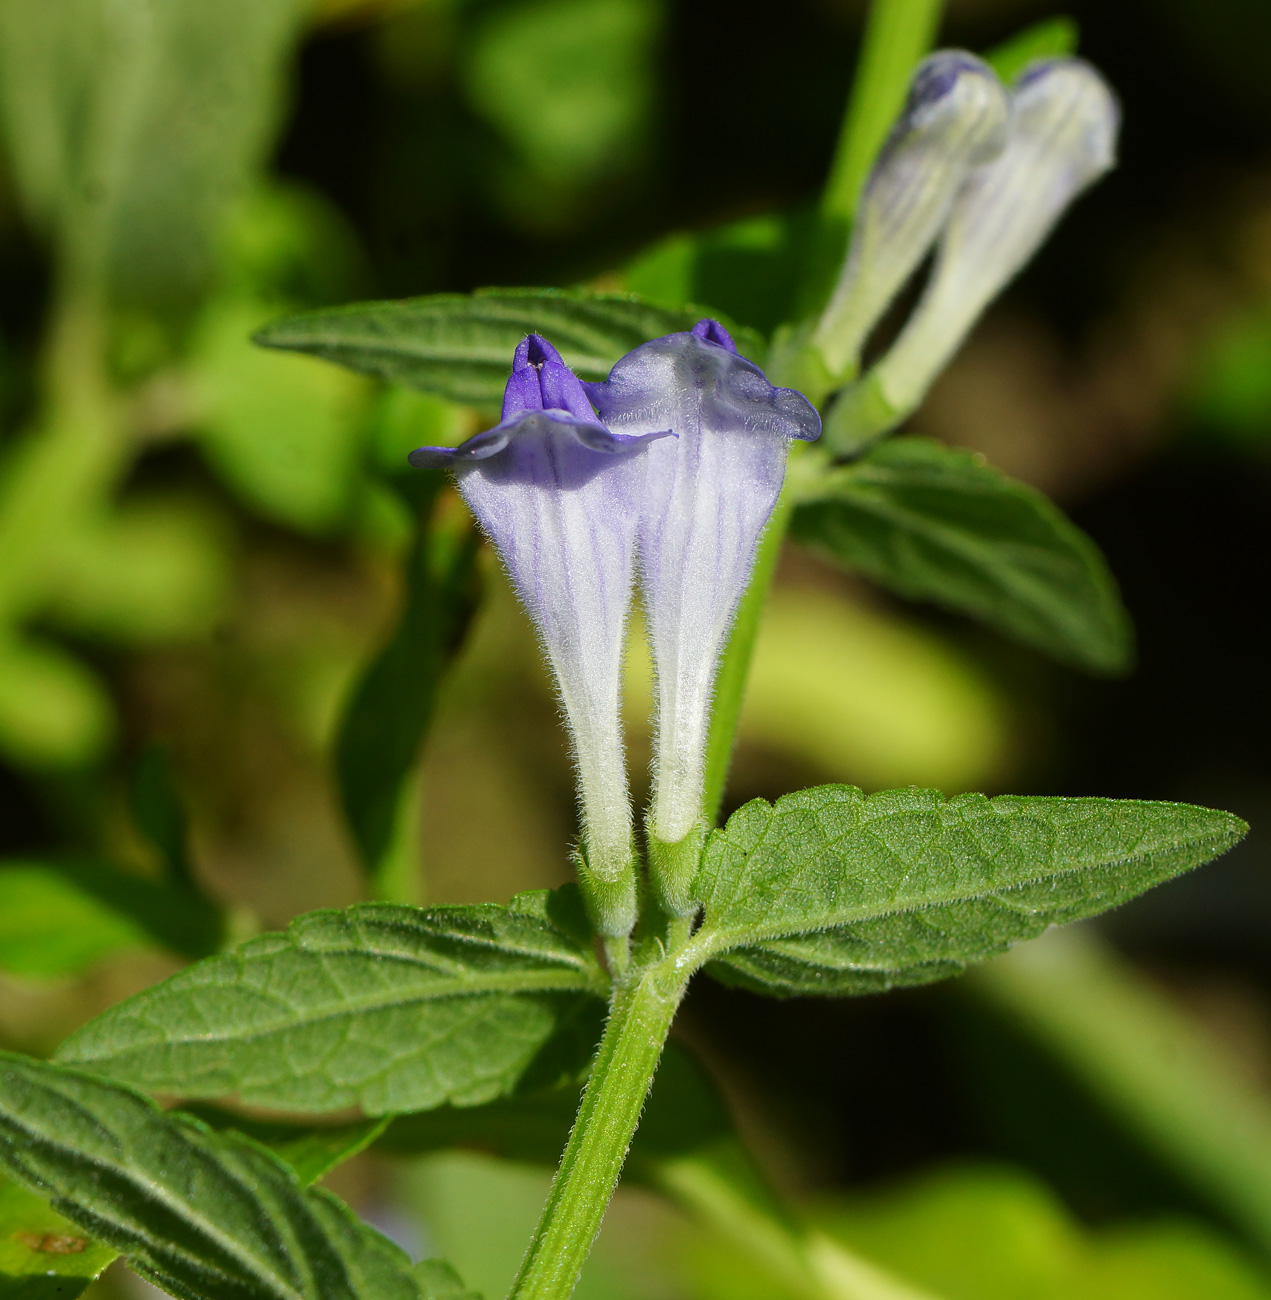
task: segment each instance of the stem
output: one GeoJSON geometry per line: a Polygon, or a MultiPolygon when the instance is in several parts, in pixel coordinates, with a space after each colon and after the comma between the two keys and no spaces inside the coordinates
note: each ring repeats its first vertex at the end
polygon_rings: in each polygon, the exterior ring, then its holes
{"type": "Polygon", "coordinates": [[[616,1186],[674,1016],[686,986],[690,967],[672,957],[642,971],[634,980],[618,989],[585,1095],[532,1242],[512,1290],[512,1300],[565,1300],[574,1289],[616,1186]]]}
{"type": "Polygon", "coordinates": [[[902,109],[914,65],[932,48],[944,0],[872,0],[843,124],[821,202],[821,228],[810,265],[804,305],[807,315],[821,309],[843,259],[860,192],[891,127],[902,109]]]}

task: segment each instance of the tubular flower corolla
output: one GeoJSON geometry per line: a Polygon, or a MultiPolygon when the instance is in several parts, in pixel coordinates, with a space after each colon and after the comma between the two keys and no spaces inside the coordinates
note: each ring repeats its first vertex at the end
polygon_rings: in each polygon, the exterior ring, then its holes
{"type": "Polygon", "coordinates": [[[534,624],[558,684],[578,769],[585,866],[601,882],[615,882],[633,875],[632,825],[620,721],[621,662],[633,579],[634,549],[645,481],[644,446],[668,435],[669,425],[615,434],[597,419],[578,380],[549,342],[532,334],[517,347],[498,425],[455,448],[421,448],[409,456],[413,466],[453,468],[460,492],[495,545],[534,624]]]}
{"type": "Polygon", "coordinates": [[[1098,71],[1080,59],[1060,58],[1030,64],[1013,87],[1007,144],[993,160],[971,171],[950,211],[931,278],[917,307],[893,346],[862,382],[846,392],[828,416],[827,431],[837,450],[847,450],[855,434],[878,435],[913,412],[983,310],[1028,261],[1074,199],[1114,165],[1119,116],[1117,101],[1098,71]]]}
{"type": "Polygon", "coordinates": [[[1010,106],[1006,91],[989,65],[962,50],[936,52],[918,66],[903,113],[893,129],[862,193],[846,263],[830,302],[813,336],[831,375],[840,376],[854,367],[869,331],[933,245],[970,170],[999,154],[1006,140],[1010,106]]]}
{"type": "Polygon", "coordinates": [[[641,460],[646,479],[638,522],[639,575],[652,652],[657,691],[653,802],[648,825],[652,841],[675,845],[700,828],[703,809],[704,766],[716,667],[753,566],[758,541],[781,492],[789,441],[818,437],[820,417],[801,393],[772,386],[757,366],[738,355],[733,340],[719,323],[705,319],[688,332],[673,334],[639,346],[615,364],[607,381],[586,386],[600,416],[615,434],[643,440],[669,429],[676,437],[653,443],[641,460]]]}

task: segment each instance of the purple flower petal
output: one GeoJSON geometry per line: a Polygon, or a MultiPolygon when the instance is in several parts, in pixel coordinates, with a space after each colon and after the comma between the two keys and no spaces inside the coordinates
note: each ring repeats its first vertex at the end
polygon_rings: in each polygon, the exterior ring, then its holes
{"type": "Polygon", "coordinates": [[[547,342],[531,334],[517,350],[499,425],[454,448],[421,448],[410,455],[411,464],[453,468],[460,491],[495,546],[535,626],[557,681],[572,739],[578,773],[586,866],[600,880],[614,882],[631,875],[633,858],[631,818],[620,721],[621,664],[633,579],[635,539],[645,481],[642,447],[669,434],[667,429],[615,434],[597,419],[581,385],[547,342]]]}
{"type": "Polygon", "coordinates": [[[759,368],[730,350],[726,333],[713,322],[703,322],[694,331],[666,336],[638,347],[615,364],[607,382],[585,386],[602,419],[612,430],[642,437],[669,428],[676,438],[655,442],[639,463],[646,474],[638,536],[640,576],[657,682],[657,731],[651,833],[664,842],[677,843],[696,829],[701,819],[705,752],[716,666],[752,569],[758,540],[780,494],[789,440],[818,437],[820,418],[802,394],[770,385],[759,368]]]}

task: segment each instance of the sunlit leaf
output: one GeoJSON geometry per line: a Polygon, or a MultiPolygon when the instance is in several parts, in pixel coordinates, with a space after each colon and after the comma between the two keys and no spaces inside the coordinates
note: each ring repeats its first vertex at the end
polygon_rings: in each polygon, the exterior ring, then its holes
{"type": "Polygon", "coordinates": [[[1070,17],[1060,15],[1045,18],[1027,27],[1002,43],[985,52],[983,56],[1003,81],[1009,83],[1030,63],[1039,59],[1060,57],[1075,54],[1078,48],[1080,31],[1077,23],[1070,17]]]}
{"type": "Polygon", "coordinates": [[[567,1040],[580,1018],[593,1018],[607,987],[576,890],[520,895],[512,904],[424,909],[394,904],[363,904],[342,912],[314,912],[296,920],[286,932],[261,936],[233,951],[205,960],[107,1011],[71,1036],[58,1051],[59,1058],[152,1090],[206,1098],[234,1095],[246,1103],[307,1112],[327,1112],[358,1104],[368,1115],[427,1109],[445,1102],[473,1105],[509,1092],[563,1034],[567,1040]]]}
{"type": "Polygon", "coordinates": [[[40,978],[74,975],[121,950],[146,946],[149,938],[140,926],[76,886],[61,873],[45,865],[33,863],[7,863],[0,867],[0,969],[12,974],[40,978]]]}
{"type": "Polygon", "coordinates": [[[935,791],[895,790],[866,796],[851,786],[825,786],[785,796],[772,805],[756,799],[711,835],[697,883],[706,916],[696,939],[705,952],[722,954],[710,969],[725,980],[779,995],[802,994],[846,995],[941,979],[1050,927],[1101,912],[1226,851],[1248,828],[1232,814],[1181,804],[1085,798],[960,795],[948,800],[935,791]]]}
{"type": "MultiPolygon", "coordinates": [[[[623,354],[649,339],[688,329],[710,309],[672,310],[655,306],[630,295],[547,289],[485,289],[471,295],[442,294],[419,298],[354,304],[286,317],[258,330],[254,340],[265,347],[300,351],[485,409],[498,409],[515,349],[527,333],[538,332],[547,337],[581,378],[600,381],[623,354]]],[[[743,333],[737,342],[743,354],[756,348],[755,337],[743,333]]]]}
{"type": "Polygon", "coordinates": [[[284,56],[308,6],[301,0],[167,0],[162,4],[110,4],[100,0],[73,0],[51,5],[35,0],[12,0],[0,7],[0,105],[20,193],[34,216],[59,236],[72,280],[105,278],[123,297],[167,304],[204,288],[211,271],[213,240],[224,214],[265,157],[280,105],[284,56]]]}
{"type": "Polygon", "coordinates": [[[117,1252],[93,1240],[80,1228],[52,1210],[46,1201],[7,1179],[0,1177],[0,1295],[6,1300],[75,1300],[115,1257],[117,1252]]]}
{"type": "Polygon", "coordinates": [[[793,516],[792,535],[818,552],[908,597],[927,600],[974,617],[1057,658],[1097,673],[1120,673],[1129,666],[1133,636],[1112,575],[1094,543],[1040,493],[999,473],[973,454],[924,439],[904,437],[880,445],[858,463],[831,471],[810,489],[793,516]]]}

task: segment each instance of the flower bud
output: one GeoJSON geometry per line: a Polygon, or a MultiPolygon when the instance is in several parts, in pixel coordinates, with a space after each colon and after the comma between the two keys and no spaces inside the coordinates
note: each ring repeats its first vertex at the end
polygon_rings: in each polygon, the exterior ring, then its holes
{"type": "Polygon", "coordinates": [[[991,67],[964,50],[939,51],[922,62],[915,74],[904,111],[892,131],[867,182],[858,209],[850,248],[841,278],[813,336],[831,375],[841,379],[851,373],[870,330],[934,244],[970,169],[992,158],[1005,144],[1009,107],[1007,94],[991,67]]]}
{"type": "Polygon", "coordinates": [[[1032,256],[1075,197],[1113,166],[1120,113],[1114,96],[1098,72],[1079,58],[1039,61],[1026,68],[1013,90],[1009,139],[999,156],[972,173],[950,212],[932,277],[920,302],[899,338],[869,377],[874,393],[893,413],[894,424],[917,408],[931,385],[988,304],[1032,256]]]}

